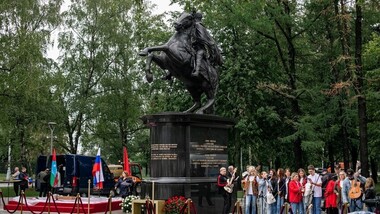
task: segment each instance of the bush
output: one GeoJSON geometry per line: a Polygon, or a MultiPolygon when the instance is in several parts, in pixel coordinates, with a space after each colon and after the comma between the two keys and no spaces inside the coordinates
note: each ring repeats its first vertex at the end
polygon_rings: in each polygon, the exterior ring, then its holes
{"type": "Polygon", "coordinates": [[[128,196],[127,197],[123,199],[122,203],[120,205],[122,209],[123,212],[132,212],[132,201],[137,199],[141,199],[140,198],[139,196],[130,195],[128,196]]]}

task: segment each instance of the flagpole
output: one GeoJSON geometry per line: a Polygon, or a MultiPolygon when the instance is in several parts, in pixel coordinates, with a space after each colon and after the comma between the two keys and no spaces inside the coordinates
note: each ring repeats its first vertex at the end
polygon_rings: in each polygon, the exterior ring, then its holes
{"type": "Polygon", "coordinates": [[[90,191],[91,193],[90,189],[90,185],[91,181],[92,180],[88,179],[88,214],[90,214],[90,191]]]}

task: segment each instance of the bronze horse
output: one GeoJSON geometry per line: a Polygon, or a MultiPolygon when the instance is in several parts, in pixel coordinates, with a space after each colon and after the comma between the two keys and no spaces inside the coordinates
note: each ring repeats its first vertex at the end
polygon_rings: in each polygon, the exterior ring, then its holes
{"type": "Polygon", "coordinates": [[[200,114],[211,114],[215,112],[213,106],[214,104],[219,80],[216,63],[213,63],[210,57],[203,57],[199,67],[199,74],[194,74],[195,61],[196,56],[194,32],[196,30],[195,26],[196,24],[194,14],[184,12],[174,24],[174,27],[176,31],[166,44],[152,47],[147,47],[138,54],[141,56],[147,56],[146,69],[146,78],[149,83],[153,81],[153,76],[150,70],[152,61],[156,63],[161,69],[169,71],[167,78],[171,78],[171,75],[183,82],[186,88],[191,95],[194,103],[186,112],[194,112],[200,114]],[[201,103],[201,96],[204,92],[208,100],[202,107],[201,103]],[[152,54],[155,51],[162,51],[159,55],[152,54]]]}

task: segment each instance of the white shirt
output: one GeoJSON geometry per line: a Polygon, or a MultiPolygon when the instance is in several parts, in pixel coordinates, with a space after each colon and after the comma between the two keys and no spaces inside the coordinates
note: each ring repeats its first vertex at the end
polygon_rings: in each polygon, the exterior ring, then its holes
{"type": "Polygon", "coordinates": [[[319,184],[320,185],[322,184],[322,180],[320,175],[316,173],[315,172],[314,176],[310,175],[308,175],[308,179],[310,179],[314,184],[312,188],[313,188],[314,192],[314,197],[322,197],[322,187],[320,186],[315,186],[315,184],[319,184]]]}

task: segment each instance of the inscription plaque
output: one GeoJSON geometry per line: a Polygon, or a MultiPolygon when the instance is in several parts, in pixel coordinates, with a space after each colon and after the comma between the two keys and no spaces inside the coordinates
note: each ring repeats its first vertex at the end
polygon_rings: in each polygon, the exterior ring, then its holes
{"type": "Polygon", "coordinates": [[[151,144],[151,150],[153,151],[157,150],[162,151],[170,151],[172,149],[177,149],[178,145],[179,144],[151,144]]]}
{"type": "Polygon", "coordinates": [[[178,155],[176,154],[151,154],[151,160],[177,160],[178,155]]]}
{"type": "Polygon", "coordinates": [[[206,153],[213,152],[225,152],[227,148],[227,146],[225,145],[218,145],[215,140],[205,140],[205,143],[201,144],[200,144],[197,142],[190,142],[191,151],[194,152],[201,152],[199,153],[206,152],[206,153]]]}
{"type": "Polygon", "coordinates": [[[218,167],[222,164],[223,165],[227,165],[227,155],[219,154],[192,154],[191,156],[190,154],[191,164],[195,166],[192,166],[195,168],[199,166],[202,167],[218,167]]]}

